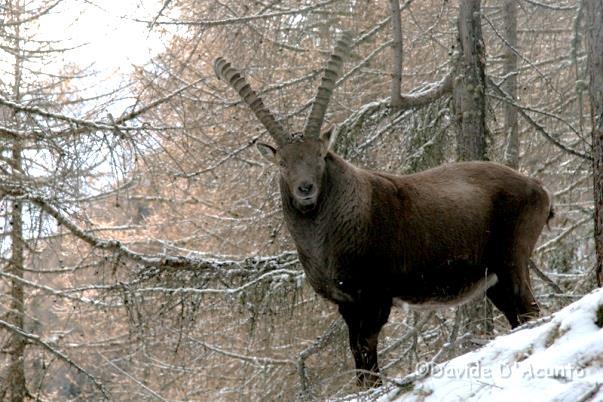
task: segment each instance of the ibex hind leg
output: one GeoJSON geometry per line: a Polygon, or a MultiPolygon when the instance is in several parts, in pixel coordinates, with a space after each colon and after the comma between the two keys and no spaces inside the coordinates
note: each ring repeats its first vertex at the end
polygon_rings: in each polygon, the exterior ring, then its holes
{"type": "Polygon", "coordinates": [[[518,209],[516,219],[501,220],[502,224],[498,227],[500,236],[494,239],[492,246],[493,251],[489,266],[498,276],[499,282],[487,291],[487,295],[497,308],[502,311],[513,328],[531,319],[538,317],[540,309],[534,297],[532,289],[528,266],[530,256],[549,215],[550,203],[545,191],[533,193],[535,198],[518,209]],[[515,223],[512,227],[508,222],[515,223]]]}
{"type": "Polygon", "coordinates": [[[534,241],[522,247],[516,245],[500,249],[506,253],[496,256],[496,262],[491,264],[492,270],[498,275],[498,282],[487,291],[487,295],[493,303],[506,317],[512,328],[514,328],[523,323],[539,316],[539,307],[534,297],[532,290],[528,267],[529,256],[533,247],[534,241]]]}
{"type": "Polygon", "coordinates": [[[533,295],[529,282],[520,276],[514,274],[504,275],[498,274],[499,280],[496,284],[487,290],[487,296],[492,302],[506,317],[512,328],[514,328],[531,319],[538,317],[539,313],[539,307],[533,295]]]}

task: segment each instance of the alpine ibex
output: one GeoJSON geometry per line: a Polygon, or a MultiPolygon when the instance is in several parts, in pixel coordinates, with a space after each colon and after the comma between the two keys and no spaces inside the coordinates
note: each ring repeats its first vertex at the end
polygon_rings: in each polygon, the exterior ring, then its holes
{"type": "Polygon", "coordinates": [[[280,168],[280,188],[285,221],[294,241],[308,281],[319,294],[337,304],[349,330],[350,345],[358,372],[358,383],[363,386],[374,386],[380,383],[377,355],[378,334],[388,318],[392,305],[400,301],[419,306],[435,307],[459,304],[486,290],[489,298],[504,314],[513,328],[539,313],[539,308],[532,294],[528,269],[529,257],[545,223],[552,215],[552,204],[548,193],[537,181],[499,164],[488,162],[453,163],[411,175],[399,176],[361,169],[350,164],[329,150],[331,132],[320,133],[326,109],[351,41],[349,34],[342,34],[328,63],[303,132],[289,135],[238,71],[222,58],[216,60],[214,66],[217,75],[233,87],[259,119],[278,146],[257,143],[261,154],[280,168]]]}

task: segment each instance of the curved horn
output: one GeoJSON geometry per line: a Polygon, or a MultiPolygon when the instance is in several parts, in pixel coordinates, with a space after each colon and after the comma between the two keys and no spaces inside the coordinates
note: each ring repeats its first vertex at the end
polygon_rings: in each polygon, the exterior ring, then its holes
{"type": "Polygon", "coordinates": [[[277,143],[280,146],[286,143],[289,137],[283,128],[276,120],[273,115],[264,104],[262,100],[251,87],[247,82],[244,76],[227,61],[223,57],[218,57],[214,62],[214,70],[218,78],[227,82],[231,87],[237,91],[242,99],[250,108],[277,143]]]}
{"type": "Polygon", "coordinates": [[[304,137],[318,137],[331,96],[336,82],[341,73],[343,61],[350,51],[352,40],[351,32],[344,31],[338,39],[334,50],[324,70],[323,76],[312,105],[312,108],[306,123],[304,130],[304,137]]]}

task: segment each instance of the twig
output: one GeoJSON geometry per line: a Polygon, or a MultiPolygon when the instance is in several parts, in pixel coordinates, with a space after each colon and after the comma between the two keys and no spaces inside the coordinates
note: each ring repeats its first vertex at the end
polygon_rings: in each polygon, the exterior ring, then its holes
{"type": "Polygon", "coordinates": [[[168,400],[164,398],[159,394],[153,390],[137,379],[125,370],[124,370],[114,363],[108,359],[102,354],[98,353],[99,356],[107,363],[114,368],[123,375],[124,375],[130,379],[135,383],[148,392],[153,396],[159,400],[167,402],[168,400]]]}
{"type": "Polygon", "coordinates": [[[528,263],[530,269],[536,273],[536,275],[546,283],[558,293],[563,293],[563,290],[551,279],[543,272],[538,268],[534,262],[530,259],[528,263]]]}
{"type": "Polygon", "coordinates": [[[559,11],[571,11],[576,9],[576,6],[563,6],[550,4],[542,3],[538,1],[534,0],[522,0],[529,4],[540,7],[552,10],[559,11]]]}
{"type": "MultiPolygon", "coordinates": [[[[53,138],[63,135],[77,135],[89,130],[98,130],[115,132],[115,130],[124,131],[140,130],[143,127],[130,127],[122,125],[127,121],[131,120],[168,101],[179,94],[205,80],[204,77],[181,87],[170,93],[118,118],[112,123],[108,123],[78,118],[45,110],[38,107],[24,105],[7,99],[0,95],[0,104],[18,112],[37,115],[49,119],[61,121],[70,125],[70,127],[51,134],[53,138]]],[[[30,139],[34,140],[44,138],[49,135],[43,132],[23,132],[0,126],[0,136],[23,139],[30,139]]]]}
{"type": "MultiPolygon", "coordinates": [[[[329,0],[297,9],[280,11],[271,13],[250,15],[232,18],[226,18],[218,20],[185,21],[154,21],[154,25],[175,25],[196,26],[206,28],[211,28],[220,26],[247,22],[257,20],[297,14],[304,14],[337,2],[340,0],[329,0]]],[[[148,22],[146,21],[134,19],[138,22],[148,22]]]]}
{"type": "Polygon", "coordinates": [[[36,335],[26,332],[10,323],[0,319],[0,326],[14,333],[15,334],[41,346],[45,349],[65,362],[90,379],[93,384],[100,390],[106,400],[111,400],[110,395],[101,382],[95,377],[68,357],[68,356],[53,347],[36,335]]]}
{"type": "Polygon", "coordinates": [[[97,249],[108,251],[148,267],[156,267],[176,269],[183,269],[197,271],[222,271],[230,269],[240,270],[253,269],[258,273],[260,265],[263,270],[273,271],[279,269],[283,263],[289,263],[294,255],[288,253],[279,256],[259,257],[248,258],[241,261],[223,259],[195,258],[183,256],[153,255],[147,255],[135,252],[126,247],[123,243],[117,240],[107,240],[96,237],[80,227],[58,209],[52,205],[50,201],[41,195],[30,193],[18,186],[14,186],[8,183],[0,183],[0,193],[29,201],[37,205],[45,212],[66,228],[75,236],[97,249]]]}
{"type": "Polygon", "coordinates": [[[585,154],[567,146],[547,132],[541,125],[536,122],[525,112],[524,107],[516,102],[490,78],[487,76],[487,82],[490,87],[494,89],[497,95],[491,94],[490,96],[508,103],[515,107],[524,119],[546,138],[548,140],[556,146],[568,153],[590,161],[593,160],[592,156],[585,154]]]}
{"type": "Polygon", "coordinates": [[[457,344],[472,336],[471,333],[466,333],[452,342],[444,343],[438,352],[434,355],[430,361],[422,365],[422,369],[414,372],[400,379],[386,379],[399,388],[393,398],[397,397],[408,390],[408,386],[431,375],[439,358],[446,352],[457,344]]]}
{"type": "Polygon", "coordinates": [[[286,359],[277,359],[265,357],[250,356],[224,350],[213,345],[197,340],[195,342],[207,349],[222,355],[251,363],[257,365],[261,366],[272,365],[289,365],[295,367],[297,366],[296,362],[292,360],[286,359]]]}
{"type": "Polygon", "coordinates": [[[332,322],[324,333],[320,336],[307,348],[300,353],[297,363],[297,368],[300,379],[302,396],[306,399],[310,399],[311,395],[310,395],[305,362],[308,357],[316,353],[332,341],[335,333],[341,329],[343,321],[338,319],[332,322]]]}

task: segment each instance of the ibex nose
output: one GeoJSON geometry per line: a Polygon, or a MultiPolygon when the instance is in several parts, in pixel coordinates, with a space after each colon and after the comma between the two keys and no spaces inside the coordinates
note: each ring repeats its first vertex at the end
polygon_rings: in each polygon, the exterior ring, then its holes
{"type": "Polygon", "coordinates": [[[299,185],[297,189],[300,195],[306,196],[311,194],[313,189],[313,184],[308,182],[303,182],[303,183],[299,185]]]}

